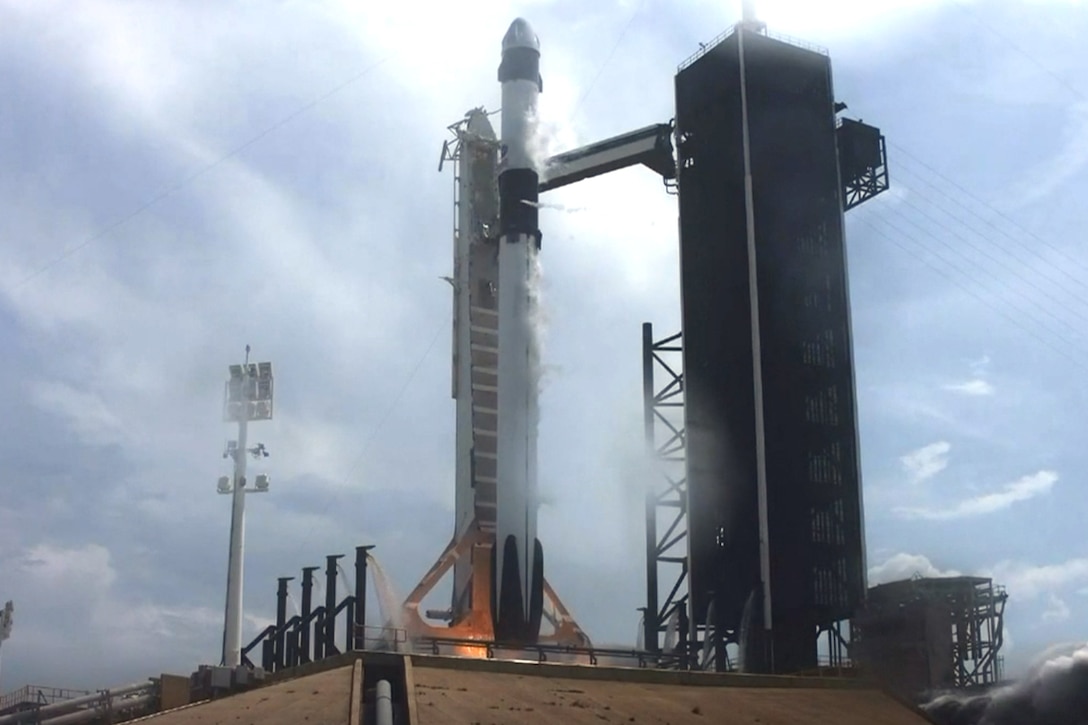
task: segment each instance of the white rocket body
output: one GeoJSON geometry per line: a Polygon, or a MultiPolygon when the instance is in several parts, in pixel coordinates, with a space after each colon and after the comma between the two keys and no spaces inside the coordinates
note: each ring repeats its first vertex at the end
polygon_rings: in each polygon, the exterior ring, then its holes
{"type": "Polygon", "coordinates": [[[503,41],[503,60],[498,73],[502,86],[502,112],[499,178],[500,220],[498,300],[498,413],[496,526],[492,615],[498,640],[535,640],[539,632],[543,592],[543,553],[537,537],[537,455],[539,356],[534,321],[536,313],[536,258],[540,244],[537,207],[539,180],[533,157],[536,133],[537,99],[542,87],[539,71],[539,40],[527,22],[519,18],[512,23],[503,41]]]}

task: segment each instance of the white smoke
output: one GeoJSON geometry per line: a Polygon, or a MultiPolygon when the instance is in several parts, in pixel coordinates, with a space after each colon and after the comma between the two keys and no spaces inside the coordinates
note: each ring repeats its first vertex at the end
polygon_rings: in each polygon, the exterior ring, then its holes
{"type": "Polygon", "coordinates": [[[587,210],[587,207],[570,207],[562,204],[541,202],[534,202],[527,200],[522,200],[521,203],[540,209],[549,209],[571,213],[583,211],[587,210]]]}
{"type": "Polygon", "coordinates": [[[561,137],[565,135],[559,123],[542,120],[536,110],[528,114],[527,123],[530,133],[527,151],[529,155],[530,161],[541,182],[546,181],[549,177],[550,168],[548,163],[549,159],[559,153],[562,142],[561,137]]]}
{"type": "Polygon", "coordinates": [[[1083,725],[1088,722],[1088,643],[1054,648],[1043,655],[1019,681],[986,694],[969,697],[954,695],[941,695],[922,708],[930,718],[942,725],[1083,725]]]}
{"type": "Polygon", "coordinates": [[[549,319],[544,303],[543,292],[543,272],[538,251],[530,244],[529,257],[529,274],[527,282],[527,290],[529,297],[529,317],[528,322],[530,333],[530,383],[535,386],[538,395],[541,393],[546,376],[546,368],[543,363],[545,342],[549,319]]]}

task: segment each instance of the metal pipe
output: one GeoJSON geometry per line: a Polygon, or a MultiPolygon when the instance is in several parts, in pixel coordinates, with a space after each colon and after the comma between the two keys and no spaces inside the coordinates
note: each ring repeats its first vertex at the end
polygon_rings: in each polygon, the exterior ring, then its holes
{"type": "Polygon", "coordinates": [[[23,722],[28,719],[35,720],[47,715],[59,716],[69,710],[101,701],[105,697],[112,697],[124,695],[155,687],[155,683],[151,681],[145,681],[107,690],[45,705],[34,711],[26,711],[0,716],[0,725],[6,725],[23,722]]]}
{"type": "Polygon", "coordinates": [[[312,623],[309,617],[312,610],[313,573],[321,567],[305,567],[301,570],[303,574],[302,583],[302,599],[300,616],[304,624],[301,629],[298,650],[299,659],[301,663],[308,663],[313,661],[311,646],[311,629],[312,623]]]}
{"type": "MultiPolygon", "coordinates": [[[[759,524],[760,568],[762,584],[763,628],[768,631],[773,630],[773,618],[770,553],[766,449],[766,430],[763,388],[763,370],[761,346],[759,288],[751,151],[745,46],[745,32],[737,32],[740,82],[741,126],[743,155],[746,223],[753,361],[757,496],[759,524]]],[[[773,643],[769,653],[771,659],[769,671],[774,672],[773,643]]],[[[693,618],[692,627],[698,625],[693,618]]]]}
{"type": "Polygon", "coordinates": [[[148,680],[131,684],[116,688],[110,688],[106,690],[64,701],[50,704],[41,707],[36,711],[39,717],[52,714],[61,714],[71,709],[84,705],[93,703],[107,697],[121,696],[147,688],[154,687],[154,683],[148,680]]]}
{"type": "Polygon", "coordinates": [[[326,657],[339,654],[335,644],[335,624],[337,604],[336,597],[336,592],[338,573],[338,561],[344,555],[327,555],[326,560],[326,573],[325,594],[326,598],[325,613],[323,620],[322,635],[324,639],[324,653],[326,657]]]}
{"type": "Polygon", "coordinates": [[[273,668],[277,670],[283,668],[285,663],[285,631],[288,591],[288,584],[295,577],[278,577],[277,598],[276,630],[273,647],[273,668]]]}
{"type": "Polygon", "coordinates": [[[390,681],[385,680],[381,680],[376,684],[375,693],[375,713],[376,725],[393,725],[393,709],[391,687],[390,681]]]}
{"type": "Polygon", "coordinates": [[[275,633],[273,630],[261,643],[261,666],[265,671],[270,672],[274,671],[275,659],[275,633]]]}
{"type": "Polygon", "coordinates": [[[345,629],[345,651],[352,651],[354,648],[354,633],[355,611],[355,599],[353,595],[350,595],[345,598],[346,605],[345,610],[346,615],[345,620],[346,624],[345,629]]]}
{"type": "MultiPolygon", "coordinates": [[[[646,605],[644,617],[644,648],[651,652],[659,652],[659,636],[658,548],[657,535],[657,498],[656,487],[648,482],[645,493],[646,561],[646,605]]],[[[653,457],[656,452],[654,409],[654,368],[652,323],[646,322],[642,327],[643,386],[644,410],[644,437],[647,454],[653,457]]],[[[651,480],[656,482],[657,476],[652,476],[651,480]]]]}
{"type": "Polygon", "coordinates": [[[285,667],[294,667],[299,664],[298,641],[299,636],[298,623],[287,633],[286,642],[285,667]]]}
{"type": "Polygon", "coordinates": [[[312,621],[307,623],[306,632],[309,633],[311,628],[313,629],[313,650],[312,661],[318,661],[324,658],[325,654],[323,631],[323,625],[325,610],[324,606],[318,606],[312,613],[312,621]]]}
{"type": "Polygon", "coordinates": [[[115,702],[111,699],[108,703],[103,703],[103,707],[93,707],[59,716],[46,720],[41,720],[39,725],[75,725],[79,723],[100,719],[110,711],[127,710],[148,705],[154,703],[158,697],[156,693],[149,693],[141,696],[129,698],[115,702]]]}
{"type": "Polygon", "coordinates": [[[353,645],[354,650],[365,650],[366,597],[367,593],[366,579],[367,575],[367,563],[370,550],[375,547],[371,546],[356,546],[355,573],[355,595],[353,645]]]}

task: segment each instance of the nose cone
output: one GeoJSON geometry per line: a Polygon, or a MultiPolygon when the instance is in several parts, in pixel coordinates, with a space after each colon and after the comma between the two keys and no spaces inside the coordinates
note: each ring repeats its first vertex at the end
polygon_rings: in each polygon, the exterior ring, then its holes
{"type": "Polygon", "coordinates": [[[513,48],[527,48],[539,52],[540,48],[538,37],[528,22],[522,18],[517,18],[511,24],[503,39],[502,48],[504,52],[513,48]]]}

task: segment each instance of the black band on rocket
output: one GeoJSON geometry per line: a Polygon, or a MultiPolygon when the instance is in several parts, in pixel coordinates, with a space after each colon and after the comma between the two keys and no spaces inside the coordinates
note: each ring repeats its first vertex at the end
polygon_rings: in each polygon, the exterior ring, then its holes
{"type": "Polygon", "coordinates": [[[539,51],[525,47],[514,47],[503,52],[500,66],[498,72],[498,79],[500,83],[510,81],[525,80],[537,83],[538,91],[542,92],[542,84],[539,69],[540,56],[539,51]]]}
{"type": "Polygon", "coordinates": [[[499,176],[500,222],[500,235],[528,234],[539,235],[537,200],[539,196],[538,173],[532,169],[508,169],[499,176]]]}

